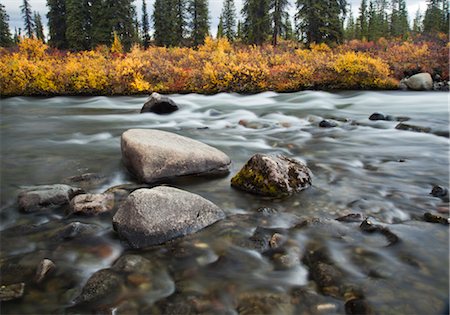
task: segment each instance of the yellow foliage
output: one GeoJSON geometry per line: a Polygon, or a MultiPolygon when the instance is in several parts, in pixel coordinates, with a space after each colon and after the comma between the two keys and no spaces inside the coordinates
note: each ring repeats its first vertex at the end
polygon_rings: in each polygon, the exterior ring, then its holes
{"type": "Polygon", "coordinates": [[[111,48],[111,52],[114,53],[123,53],[123,47],[119,38],[116,32],[114,32],[114,37],[113,42],[111,48]]]}

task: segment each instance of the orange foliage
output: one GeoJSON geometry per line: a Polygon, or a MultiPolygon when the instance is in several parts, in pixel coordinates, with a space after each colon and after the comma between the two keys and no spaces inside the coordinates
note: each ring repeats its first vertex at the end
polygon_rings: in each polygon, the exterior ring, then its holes
{"type": "Polygon", "coordinates": [[[149,93],[155,91],[165,93],[185,93],[189,92],[206,93],[231,92],[252,93],[266,90],[283,91],[293,91],[305,89],[391,89],[396,87],[404,72],[419,67],[425,71],[433,72],[438,66],[442,69],[444,78],[448,78],[448,63],[441,56],[447,48],[438,51],[437,46],[425,43],[417,44],[408,42],[396,43],[380,40],[376,43],[353,41],[331,49],[326,44],[312,45],[311,49],[303,49],[291,42],[284,42],[276,48],[269,45],[258,47],[254,46],[232,45],[225,39],[215,40],[207,37],[204,45],[197,49],[187,48],[171,48],[151,47],[145,50],[136,45],[129,53],[123,54],[117,49],[110,50],[101,46],[97,50],[74,53],[65,53],[48,49],[41,41],[32,39],[23,39],[17,50],[0,50],[0,92],[1,96],[18,95],[75,95],[79,94],[118,95],[149,93]]]}

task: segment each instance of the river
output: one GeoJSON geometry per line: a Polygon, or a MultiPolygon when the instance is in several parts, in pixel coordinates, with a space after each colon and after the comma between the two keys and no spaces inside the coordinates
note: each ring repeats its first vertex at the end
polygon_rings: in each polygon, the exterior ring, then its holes
{"type": "Polygon", "coordinates": [[[269,92],[253,95],[221,94],[210,96],[192,94],[170,96],[182,109],[170,115],[138,114],[147,97],[64,97],[42,98],[17,97],[1,99],[1,263],[11,282],[26,282],[24,297],[2,304],[2,313],[39,314],[71,312],[72,303],[86,281],[95,271],[108,267],[123,254],[129,252],[112,231],[110,214],[97,217],[67,217],[62,209],[29,214],[19,212],[16,203],[17,193],[23,186],[60,183],[71,176],[94,172],[105,178],[90,191],[101,192],[114,185],[135,182],[121,164],[120,135],[129,128],[149,128],[169,131],[207,143],[225,152],[232,160],[231,174],[225,178],[181,180],[171,184],[207,198],[222,208],[228,216],[225,220],[167,248],[161,247],[135,252],[149,259],[159,269],[145,294],[125,283],[121,294],[127,297],[125,304],[111,301],[84,309],[90,311],[97,306],[116,314],[165,312],[168,308],[164,301],[184,306],[194,313],[252,314],[256,312],[298,314],[343,314],[349,291],[362,299],[375,314],[442,314],[448,302],[449,290],[449,226],[422,221],[424,212],[448,216],[448,203],[430,195],[433,185],[449,186],[448,94],[437,92],[334,92],[307,91],[283,94],[269,92]],[[313,172],[313,187],[284,200],[267,199],[237,191],[230,187],[230,179],[254,153],[282,154],[304,161],[313,172]],[[293,261],[288,267],[278,265],[277,254],[264,253],[244,244],[258,227],[283,230],[288,241],[282,254],[293,261]],[[333,278],[335,291],[322,288],[307,262],[311,248],[325,252],[327,265],[340,275],[333,278]],[[46,238],[50,230],[75,221],[99,226],[99,232],[86,239],[55,240],[46,238]],[[366,233],[360,229],[360,222],[342,222],[334,220],[350,213],[358,213],[394,233],[400,241],[391,245],[383,233],[366,233]],[[56,269],[43,284],[28,283],[26,270],[35,268],[42,258],[51,258],[56,264],[56,269]],[[374,112],[383,112],[413,125],[430,128],[431,132],[425,133],[395,129],[400,121],[372,121],[367,118],[374,112]],[[28,227],[49,226],[38,233],[19,232],[28,227]],[[336,128],[320,128],[319,123],[324,119],[335,122],[336,128]],[[305,228],[292,228],[305,217],[309,221],[305,228]],[[261,306],[270,296],[274,301],[261,306]]]}

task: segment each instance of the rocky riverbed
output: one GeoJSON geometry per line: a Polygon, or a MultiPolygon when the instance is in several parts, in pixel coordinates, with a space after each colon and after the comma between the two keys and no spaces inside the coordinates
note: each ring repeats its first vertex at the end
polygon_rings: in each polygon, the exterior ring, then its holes
{"type": "MultiPolygon", "coordinates": [[[[289,94],[266,93],[250,96],[223,94],[213,96],[171,95],[179,109],[171,114],[140,113],[146,97],[84,98],[67,97],[49,98],[11,98],[2,100],[2,139],[0,296],[3,314],[93,313],[120,314],[420,314],[443,314],[448,306],[449,282],[448,177],[448,119],[447,94],[434,92],[347,92],[343,93],[304,92],[289,94]],[[168,132],[204,143],[223,152],[230,160],[216,152],[221,163],[203,170],[221,170],[199,177],[199,169],[176,176],[131,171],[128,162],[122,163],[121,135],[129,130],[151,129],[168,132]],[[167,201],[162,197],[172,195],[186,204],[205,207],[209,219],[186,235],[154,243],[134,243],[120,234],[119,224],[131,224],[126,211],[134,207],[140,224],[147,220],[138,204],[130,202],[129,198],[149,198],[153,213],[162,210],[157,205],[170,203],[172,208],[180,207],[174,198],[167,201]],[[277,196],[231,187],[232,180],[255,153],[265,156],[284,156],[298,168],[280,167],[287,175],[302,179],[299,183],[287,181],[287,192],[277,196]]],[[[185,216],[172,218],[184,222],[200,222],[203,215],[192,208],[185,216]]],[[[183,168],[186,155],[184,150],[174,165],[183,168]]],[[[150,145],[162,145],[157,140],[153,133],[150,145]]],[[[283,163],[281,157],[263,165],[283,163]]]]}

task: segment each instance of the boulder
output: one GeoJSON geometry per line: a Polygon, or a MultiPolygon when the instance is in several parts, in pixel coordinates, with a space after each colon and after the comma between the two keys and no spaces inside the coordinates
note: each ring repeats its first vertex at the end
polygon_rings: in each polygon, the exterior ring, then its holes
{"type": "Polygon", "coordinates": [[[55,185],[47,185],[30,187],[22,191],[18,196],[18,201],[19,209],[28,212],[32,212],[64,205],[69,203],[72,198],[77,195],[83,193],[82,189],[61,184],[55,185]]]}
{"type": "Polygon", "coordinates": [[[277,156],[271,156],[263,154],[255,154],[231,180],[231,185],[236,188],[255,194],[272,197],[281,197],[288,196],[294,193],[298,192],[311,186],[311,171],[301,162],[281,155],[277,156]]]}
{"type": "Polygon", "coordinates": [[[93,215],[97,215],[102,213],[111,211],[114,206],[114,194],[110,193],[104,193],[102,194],[81,194],[76,196],[71,200],[70,204],[70,208],[71,213],[80,214],[93,215]]]}
{"type": "Polygon", "coordinates": [[[114,271],[110,269],[103,269],[96,272],[88,279],[81,292],[79,296],[75,298],[74,303],[75,305],[82,304],[89,304],[94,303],[101,304],[105,302],[106,300],[110,302],[115,300],[115,298],[119,295],[124,282],[122,278],[119,274],[114,271]]]}
{"type": "Polygon", "coordinates": [[[161,95],[158,93],[154,92],[146,101],[144,105],[141,110],[141,114],[142,113],[150,112],[163,115],[165,114],[169,114],[178,110],[179,108],[175,102],[173,100],[166,96],[161,95]]]}
{"type": "Polygon", "coordinates": [[[198,141],[181,136],[169,132],[154,130],[132,129],[123,133],[121,142],[122,156],[123,161],[128,170],[137,177],[140,181],[148,183],[156,182],[165,179],[188,175],[221,175],[228,174],[231,161],[229,157],[219,150],[198,141]]]}
{"type": "Polygon", "coordinates": [[[139,189],[130,194],[113,217],[113,228],[119,235],[123,239],[128,242],[131,247],[136,248],[141,248],[164,243],[170,240],[190,234],[194,233],[224,218],[225,214],[222,210],[211,202],[198,195],[174,188],[161,186],[150,189],[139,189]]]}
{"type": "Polygon", "coordinates": [[[416,74],[405,80],[405,83],[408,88],[412,90],[421,91],[428,91],[433,89],[433,80],[430,74],[428,73],[418,73],[420,74],[416,74]]]}

